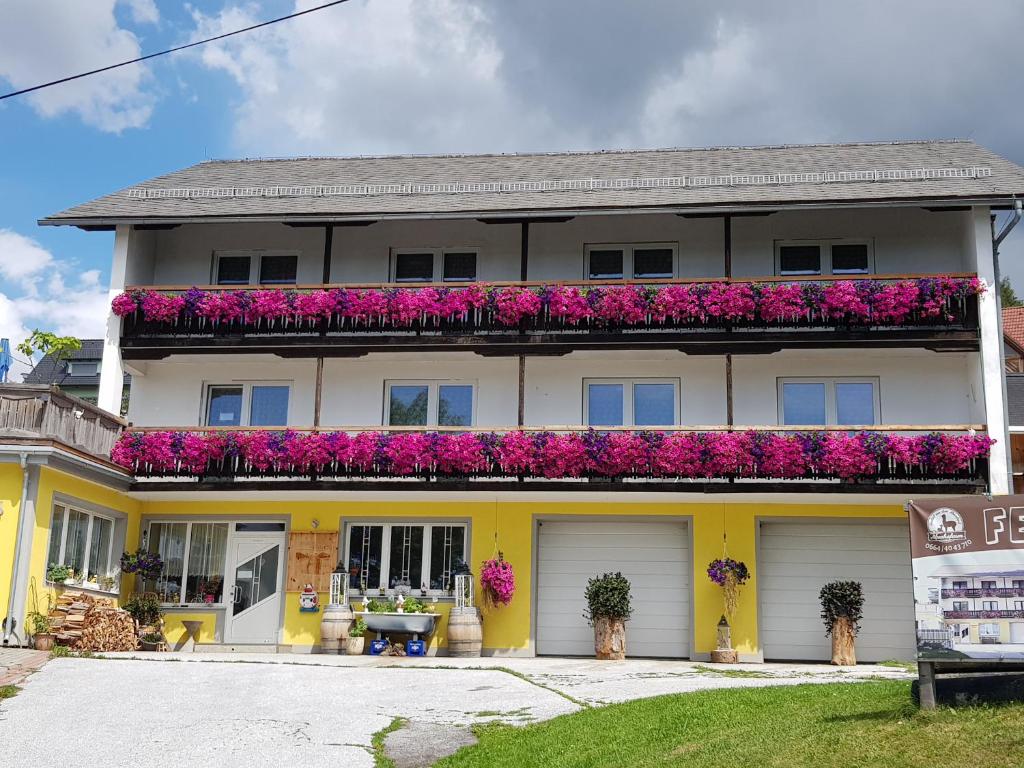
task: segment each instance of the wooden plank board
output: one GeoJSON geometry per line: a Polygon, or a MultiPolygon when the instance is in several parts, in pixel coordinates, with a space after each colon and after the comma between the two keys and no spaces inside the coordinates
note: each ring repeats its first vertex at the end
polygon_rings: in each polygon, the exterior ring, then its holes
{"type": "Polygon", "coordinates": [[[286,583],[286,591],[301,591],[306,584],[312,584],[315,590],[319,592],[329,591],[330,583],[330,576],[336,561],[338,542],[338,532],[334,531],[329,532],[297,531],[289,534],[288,563],[286,583]]]}

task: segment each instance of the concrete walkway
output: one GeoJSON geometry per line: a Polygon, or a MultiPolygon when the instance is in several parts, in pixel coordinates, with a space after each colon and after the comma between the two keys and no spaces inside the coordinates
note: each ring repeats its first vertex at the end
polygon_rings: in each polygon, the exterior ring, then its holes
{"type": "Polygon", "coordinates": [[[575,711],[584,706],[700,689],[909,677],[901,668],[867,666],[839,669],[823,665],[745,665],[713,667],[683,662],[657,661],[598,662],[586,659],[427,659],[325,656],[148,653],[144,654],[110,654],[100,659],[56,658],[27,680],[20,694],[0,704],[0,744],[5,744],[5,766],[19,768],[50,763],[53,744],[67,742],[67,713],[88,714],[86,721],[76,721],[88,738],[75,741],[75,765],[80,768],[129,764],[141,768],[181,763],[245,768],[286,765],[372,767],[372,736],[400,717],[413,722],[418,751],[404,752],[400,731],[387,742],[400,768],[427,765],[456,744],[468,741],[468,725],[493,720],[522,725],[575,711]]]}

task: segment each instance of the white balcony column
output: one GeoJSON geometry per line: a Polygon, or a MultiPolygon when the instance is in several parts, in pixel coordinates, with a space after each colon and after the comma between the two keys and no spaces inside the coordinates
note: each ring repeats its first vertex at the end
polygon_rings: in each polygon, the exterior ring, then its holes
{"type": "Polygon", "coordinates": [[[981,380],[984,399],[984,413],[989,435],[997,441],[991,448],[990,461],[990,491],[993,495],[1008,494],[1012,485],[1012,472],[1010,463],[1009,438],[1004,377],[1003,348],[998,298],[1000,290],[996,280],[989,207],[974,206],[969,215],[967,241],[968,250],[973,250],[976,272],[988,288],[979,298],[980,356],[981,380]]]}
{"type": "Polygon", "coordinates": [[[119,345],[121,326],[121,319],[112,312],[111,303],[115,297],[123,291],[126,285],[127,264],[131,237],[131,225],[117,225],[116,229],[107,306],[107,320],[103,351],[97,404],[101,408],[113,414],[120,414],[123,393],[124,373],[119,345]]]}

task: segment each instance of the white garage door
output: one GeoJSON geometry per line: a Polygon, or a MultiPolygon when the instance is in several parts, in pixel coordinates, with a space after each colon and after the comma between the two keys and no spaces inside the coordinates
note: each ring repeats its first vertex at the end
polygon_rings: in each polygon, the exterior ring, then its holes
{"type": "Polygon", "coordinates": [[[820,614],[819,591],[825,583],[835,580],[855,580],[862,584],[865,596],[864,616],[856,643],[856,654],[859,661],[915,658],[914,609],[908,526],[905,521],[876,521],[806,522],[762,522],[760,527],[759,582],[761,605],[761,636],[765,659],[826,660],[831,658],[831,641],[825,636],[820,614]]]}
{"type": "Polygon", "coordinates": [[[688,658],[689,654],[691,574],[689,538],[686,523],[666,522],[542,521],[538,536],[537,609],[537,650],[539,654],[592,656],[594,652],[593,629],[586,623],[584,591],[589,578],[608,572],[621,571],[630,581],[634,613],[627,625],[627,656],[688,658]]]}

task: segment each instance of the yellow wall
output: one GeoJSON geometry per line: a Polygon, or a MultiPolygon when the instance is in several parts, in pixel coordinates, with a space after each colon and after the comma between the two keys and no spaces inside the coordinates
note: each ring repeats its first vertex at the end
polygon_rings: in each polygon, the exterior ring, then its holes
{"type": "MultiPolygon", "coordinates": [[[[725,545],[729,556],[745,562],[751,569],[751,580],[742,588],[738,612],[733,623],[733,646],[742,653],[758,652],[757,602],[756,521],[758,517],[903,517],[905,513],[900,505],[831,505],[728,503],[649,503],[569,501],[494,502],[490,501],[430,501],[409,502],[383,501],[265,502],[237,501],[153,502],[144,504],[143,514],[153,516],[190,514],[201,515],[289,515],[291,531],[313,530],[313,520],[318,520],[318,531],[338,530],[347,521],[367,518],[469,520],[471,527],[469,566],[478,574],[481,561],[494,556],[499,547],[516,572],[516,596],[510,606],[484,611],[484,647],[497,652],[528,652],[530,639],[534,519],[554,515],[684,517],[692,519],[693,553],[693,599],[695,626],[693,652],[706,653],[714,648],[717,622],[723,610],[721,591],[705,575],[708,562],[723,555],[725,545]]],[[[298,612],[298,593],[287,594],[282,642],[289,645],[309,646],[318,644],[320,615],[298,612]]],[[[430,645],[434,649],[446,645],[444,618],[430,645]]],[[[447,612],[449,605],[441,601],[442,612],[447,612]]],[[[327,595],[321,594],[321,605],[326,604],[327,595]]]]}
{"type": "Polygon", "coordinates": [[[17,463],[0,463],[0,622],[7,614],[13,568],[13,563],[23,477],[22,470],[17,463]]]}

